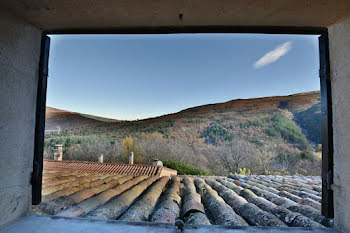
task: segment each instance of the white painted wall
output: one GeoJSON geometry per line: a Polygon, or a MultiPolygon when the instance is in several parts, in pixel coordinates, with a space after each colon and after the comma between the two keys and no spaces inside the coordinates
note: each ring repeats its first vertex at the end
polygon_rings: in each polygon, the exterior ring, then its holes
{"type": "Polygon", "coordinates": [[[334,140],[334,194],[335,216],[335,225],[338,229],[350,232],[350,17],[344,21],[336,24],[329,27],[330,51],[331,78],[332,88],[333,114],[334,140]]]}
{"type": "Polygon", "coordinates": [[[25,215],[30,211],[31,203],[31,193],[30,176],[32,169],[34,145],[33,139],[34,139],[35,116],[37,81],[38,79],[38,69],[40,49],[41,31],[9,14],[5,10],[0,10],[0,226],[5,224],[25,215]]]}

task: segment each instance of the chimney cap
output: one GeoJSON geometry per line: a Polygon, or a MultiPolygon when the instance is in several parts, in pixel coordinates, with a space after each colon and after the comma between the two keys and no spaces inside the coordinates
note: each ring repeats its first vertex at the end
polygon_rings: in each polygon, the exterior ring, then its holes
{"type": "Polygon", "coordinates": [[[159,159],[153,159],[153,165],[158,166],[163,166],[162,160],[161,162],[159,159]]]}

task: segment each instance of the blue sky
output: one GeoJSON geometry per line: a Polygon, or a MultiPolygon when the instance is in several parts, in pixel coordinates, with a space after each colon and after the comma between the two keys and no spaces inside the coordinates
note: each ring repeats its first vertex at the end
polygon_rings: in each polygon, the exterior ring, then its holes
{"type": "Polygon", "coordinates": [[[317,36],[248,34],[169,34],[165,35],[59,35],[51,36],[47,105],[66,110],[124,120],[131,120],[147,118],[175,112],[191,107],[205,104],[223,102],[239,98],[249,98],[280,95],[286,95],[308,91],[319,90],[318,68],[319,69],[317,36]]]}

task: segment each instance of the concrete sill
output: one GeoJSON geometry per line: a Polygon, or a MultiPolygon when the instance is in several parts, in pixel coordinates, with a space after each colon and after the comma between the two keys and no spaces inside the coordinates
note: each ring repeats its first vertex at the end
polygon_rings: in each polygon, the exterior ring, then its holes
{"type": "MultiPolygon", "coordinates": [[[[94,220],[83,218],[69,218],[52,216],[30,215],[0,229],[0,233],[59,233],[63,232],[68,233],[91,233],[95,232],[112,233],[120,232],[127,233],[146,232],[163,233],[168,232],[175,233],[177,229],[173,224],[164,224],[145,222],[134,222],[114,221],[94,220]]],[[[341,233],[331,228],[320,229],[300,228],[263,227],[250,227],[216,226],[185,225],[184,232],[187,233],[244,233],[280,233],[284,232],[295,233],[309,233],[313,232],[326,233],[341,233]]]]}

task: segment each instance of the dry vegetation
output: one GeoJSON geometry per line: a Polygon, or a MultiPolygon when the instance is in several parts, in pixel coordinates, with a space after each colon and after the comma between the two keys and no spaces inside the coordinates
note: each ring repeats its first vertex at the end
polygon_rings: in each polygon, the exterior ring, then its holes
{"type": "Polygon", "coordinates": [[[197,168],[202,168],[210,174],[225,175],[230,172],[239,173],[243,170],[256,174],[293,174],[320,175],[320,159],[318,153],[320,141],[320,107],[319,92],[310,92],[290,96],[240,100],[235,100],[224,103],[201,106],[184,110],[180,112],[150,119],[135,121],[116,121],[47,108],[47,129],[57,129],[57,125],[63,130],[59,133],[53,132],[46,134],[45,143],[45,158],[52,158],[53,146],[58,143],[64,144],[64,159],[97,161],[97,154],[104,154],[105,162],[127,162],[127,156],[130,151],[135,152],[135,159],[137,163],[149,163],[155,158],[162,160],[181,162],[192,165],[197,168]]]}

